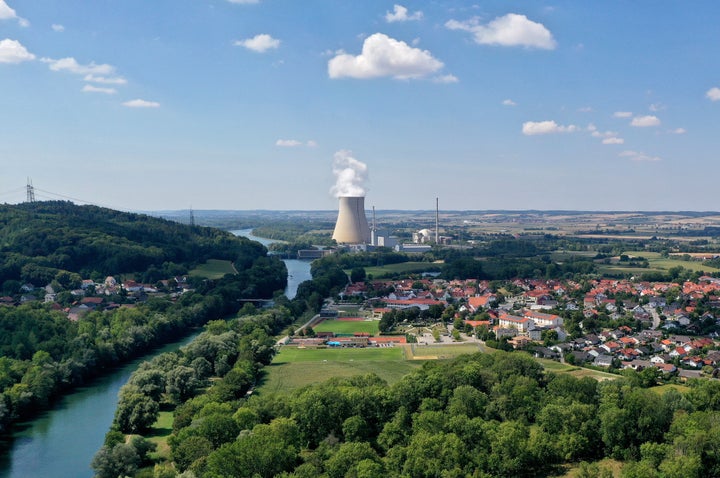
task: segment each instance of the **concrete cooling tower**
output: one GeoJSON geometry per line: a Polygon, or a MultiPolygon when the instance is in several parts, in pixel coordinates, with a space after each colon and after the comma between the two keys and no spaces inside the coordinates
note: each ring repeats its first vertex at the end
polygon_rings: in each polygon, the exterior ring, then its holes
{"type": "Polygon", "coordinates": [[[370,242],[370,231],[365,214],[364,203],[364,197],[354,196],[344,196],[339,198],[339,211],[336,225],[332,237],[338,244],[361,244],[370,242]]]}

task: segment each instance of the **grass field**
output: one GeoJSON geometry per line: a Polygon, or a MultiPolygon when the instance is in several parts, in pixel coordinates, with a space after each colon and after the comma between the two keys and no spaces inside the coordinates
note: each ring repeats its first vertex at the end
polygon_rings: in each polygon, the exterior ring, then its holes
{"type": "Polygon", "coordinates": [[[663,258],[660,253],[655,252],[637,251],[629,251],[624,253],[630,256],[641,256],[647,259],[651,268],[666,270],[671,269],[669,268],[680,266],[693,271],[718,272],[720,269],[704,266],[701,261],[686,261],[671,257],[663,258]]]}
{"type": "Polygon", "coordinates": [[[409,347],[408,359],[417,360],[451,359],[464,354],[470,354],[484,351],[478,343],[464,343],[463,344],[443,345],[426,345],[410,344],[409,347]]]}
{"type": "Polygon", "coordinates": [[[379,331],[378,325],[379,321],[375,320],[369,321],[347,321],[330,319],[313,326],[313,330],[316,332],[333,332],[339,334],[368,333],[373,336],[377,335],[379,331]]]}
{"type": "MultiPolygon", "coordinates": [[[[391,264],[383,266],[371,267],[365,267],[366,274],[371,274],[376,278],[391,274],[404,273],[412,273],[430,271],[439,271],[443,264],[441,263],[415,262],[404,262],[406,263],[391,264]]],[[[351,271],[345,271],[349,274],[351,271]]]]}
{"type": "Polygon", "coordinates": [[[161,411],[156,421],[153,425],[151,431],[145,435],[145,438],[157,445],[157,450],[151,455],[155,459],[161,457],[170,460],[170,449],[167,443],[167,438],[171,435],[174,416],[173,411],[161,411]]]}
{"type": "Polygon", "coordinates": [[[605,372],[561,363],[547,359],[536,359],[546,370],[555,373],[565,373],[573,376],[577,378],[590,377],[599,381],[608,380],[614,380],[619,378],[621,376],[605,372]]]}
{"type": "Polygon", "coordinates": [[[283,347],[271,364],[265,368],[266,375],[257,390],[257,394],[268,393],[285,393],[301,387],[326,380],[332,377],[348,377],[370,373],[374,373],[389,383],[394,383],[413,370],[421,366],[422,362],[407,361],[402,347],[343,349],[323,349],[283,347]]]}
{"type": "Polygon", "coordinates": [[[683,385],[673,384],[668,384],[649,388],[654,392],[662,396],[666,392],[670,390],[675,390],[683,394],[687,393],[691,389],[688,387],[683,385]]]}
{"type": "Polygon", "coordinates": [[[200,265],[188,273],[191,276],[203,277],[210,279],[218,279],[227,274],[235,274],[237,273],[231,261],[211,259],[205,263],[200,265]]]}
{"type": "Polygon", "coordinates": [[[305,362],[346,362],[363,361],[367,362],[372,361],[396,361],[405,360],[402,347],[365,348],[312,348],[282,347],[273,360],[273,364],[305,362]]]}

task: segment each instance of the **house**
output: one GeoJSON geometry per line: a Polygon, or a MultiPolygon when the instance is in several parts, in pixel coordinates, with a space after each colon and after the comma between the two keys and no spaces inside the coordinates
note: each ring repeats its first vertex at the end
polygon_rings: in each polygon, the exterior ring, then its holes
{"type": "Polygon", "coordinates": [[[595,365],[601,367],[608,367],[612,366],[613,357],[609,355],[601,354],[596,357],[593,363],[593,365],[595,365]]]}

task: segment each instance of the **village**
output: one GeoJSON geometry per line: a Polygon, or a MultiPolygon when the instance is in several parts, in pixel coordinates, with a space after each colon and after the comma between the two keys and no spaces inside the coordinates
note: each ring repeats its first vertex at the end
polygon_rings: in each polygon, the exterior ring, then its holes
{"type": "Polygon", "coordinates": [[[51,283],[39,288],[31,283],[26,283],[19,287],[19,294],[0,296],[0,306],[12,307],[30,303],[47,303],[52,310],[64,312],[70,321],[77,321],[86,314],[93,311],[109,311],[124,307],[133,307],[135,303],[145,301],[151,297],[160,295],[175,298],[192,288],[186,276],[178,276],[171,279],[161,280],[154,284],[139,283],[131,279],[119,281],[114,276],[108,276],[102,281],[96,281],[89,279],[82,280],[77,288],[68,291],[60,285],[51,283]]]}
{"type": "MultiPolygon", "coordinates": [[[[334,304],[321,312],[319,320],[338,318],[338,311],[350,304],[361,304],[360,313],[349,314],[392,323],[391,329],[375,335],[364,332],[349,334],[318,333],[312,337],[295,337],[294,345],[321,345],[351,347],[384,346],[408,343],[460,343],[483,340],[503,348],[528,351],[537,357],[557,360],[564,363],[616,371],[654,369],[659,377],[684,379],[716,376],[720,361],[720,346],[717,340],[720,327],[720,279],[702,275],[696,282],[687,281],[682,283],[603,279],[578,282],[572,281],[519,279],[508,282],[465,280],[449,281],[433,278],[359,282],[348,285],[334,304]],[[396,324],[388,316],[400,317],[396,324]],[[377,297],[377,291],[389,293],[377,297]]],[[[348,321],[364,319],[341,316],[340,320],[348,321]]]]}

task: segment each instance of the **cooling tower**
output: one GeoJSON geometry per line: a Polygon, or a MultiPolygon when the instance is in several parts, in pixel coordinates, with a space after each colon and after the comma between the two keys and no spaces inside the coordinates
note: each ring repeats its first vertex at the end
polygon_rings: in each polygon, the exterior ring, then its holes
{"type": "Polygon", "coordinates": [[[364,203],[364,197],[356,196],[344,196],[339,198],[339,211],[336,224],[332,238],[339,244],[361,244],[370,242],[370,231],[365,214],[364,203]]]}

